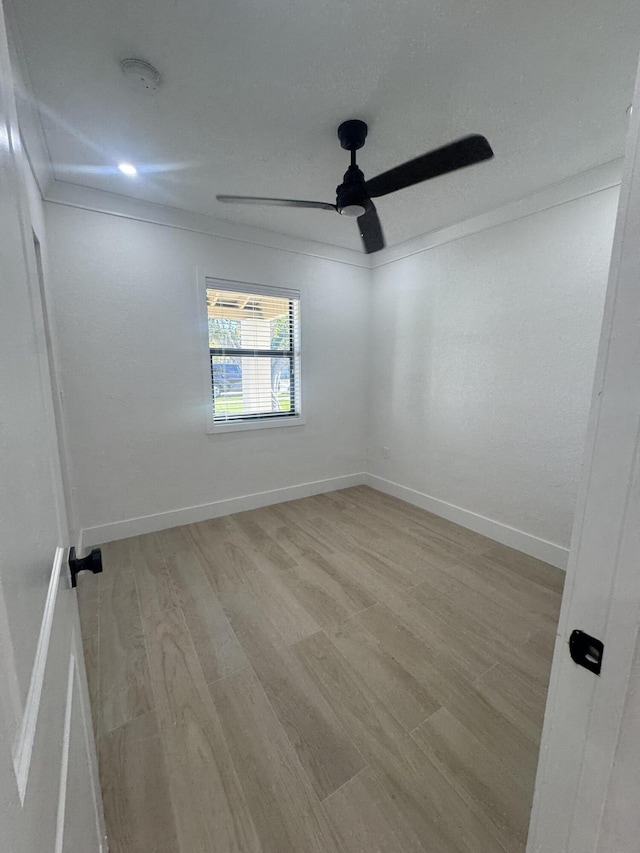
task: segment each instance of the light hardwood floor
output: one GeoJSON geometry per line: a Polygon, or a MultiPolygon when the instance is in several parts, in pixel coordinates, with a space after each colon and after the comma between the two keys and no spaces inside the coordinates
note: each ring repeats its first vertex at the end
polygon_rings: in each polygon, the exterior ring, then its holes
{"type": "Polygon", "coordinates": [[[111,853],[511,853],[525,848],[546,692],[563,582],[561,571],[367,487],[358,487],[105,545],[102,576],[80,576],[79,600],[111,853]]]}

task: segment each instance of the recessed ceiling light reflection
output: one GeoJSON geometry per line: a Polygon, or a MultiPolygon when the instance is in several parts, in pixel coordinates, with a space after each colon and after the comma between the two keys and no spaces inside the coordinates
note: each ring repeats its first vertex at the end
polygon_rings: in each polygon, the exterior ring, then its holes
{"type": "Polygon", "coordinates": [[[134,177],[139,173],[135,166],[129,163],[124,162],[119,164],[118,165],[119,170],[124,174],[130,177],[134,177]]]}

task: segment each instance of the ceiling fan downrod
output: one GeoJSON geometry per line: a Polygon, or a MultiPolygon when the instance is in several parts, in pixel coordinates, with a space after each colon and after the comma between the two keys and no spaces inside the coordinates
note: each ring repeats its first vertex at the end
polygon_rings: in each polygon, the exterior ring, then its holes
{"type": "Polygon", "coordinates": [[[343,122],[338,129],[338,136],[342,148],[350,151],[351,159],[350,165],[343,177],[343,182],[336,188],[336,205],[338,212],[342,215],[355,218],[362,216],[371,206],[371,202],[366,193],[364,186],[364,174],[356,164],[356,151],[364,146],[368,130],[367,123],[354,119],[343,122]]]}

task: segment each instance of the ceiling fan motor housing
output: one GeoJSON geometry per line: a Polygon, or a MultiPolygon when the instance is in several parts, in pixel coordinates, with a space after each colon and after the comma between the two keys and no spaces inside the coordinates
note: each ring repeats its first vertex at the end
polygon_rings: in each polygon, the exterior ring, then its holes
{"type": "Polygon", "coordinates": [[[338,186],[336,190],[337,199],[336,204],[338,212],[344,215],[353,217],[362,215],[369,207],[371,203],[366,193],[364,185],[364,175],[357,165],[353,164],[348,169],[343,178],[343,183],[338,186]]]}

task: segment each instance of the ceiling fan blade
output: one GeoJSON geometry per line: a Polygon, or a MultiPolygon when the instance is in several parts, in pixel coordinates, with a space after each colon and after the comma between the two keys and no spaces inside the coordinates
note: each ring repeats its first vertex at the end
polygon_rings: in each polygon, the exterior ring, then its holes
{"type": "Polygon", "coordinates": [[[453,171],[491,158],[494,154],[487,140],[482,135],[471,135],[418,157],[365,182],[365,190],[370,197],[379,197],[453,171]]]}
{"type": "Polygon", "coordinates": [[[323,209],[333,211],[337,210],[336,205],[324,202],[301,200],[273,198],[224,195],[217,195],[216,198],[219,202],[255,205],[262,205],[277,206],[297,208],[323,209]]]}
{"type": "Polygon", "coordinates": [[[357,220],[364,247],[366,253],[371,253],[379,251],[385,247],[385,241],[381,225],[375,205],[371,203],[370,207],[364,214],[357,218],[357,220]]]}

